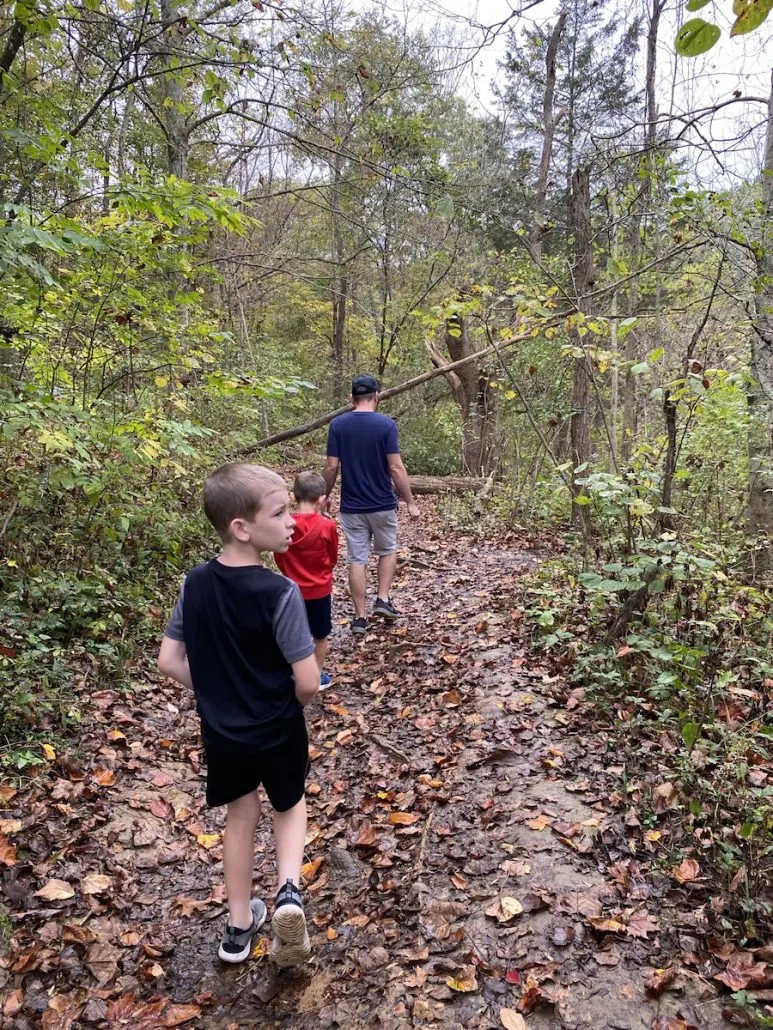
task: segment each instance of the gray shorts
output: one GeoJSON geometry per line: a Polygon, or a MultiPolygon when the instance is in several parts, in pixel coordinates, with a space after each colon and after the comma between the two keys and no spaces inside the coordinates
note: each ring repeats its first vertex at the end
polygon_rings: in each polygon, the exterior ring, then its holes
{"type": "Polygon", "coordinates": [[[373,554],[380,557],[395,553],[397,536],[397,510],[387,510],[370,513],[340,513],[340,522],[347,544],[348,560],[350,564],[366,565],[371,551],[371,540],[373,554]]]}

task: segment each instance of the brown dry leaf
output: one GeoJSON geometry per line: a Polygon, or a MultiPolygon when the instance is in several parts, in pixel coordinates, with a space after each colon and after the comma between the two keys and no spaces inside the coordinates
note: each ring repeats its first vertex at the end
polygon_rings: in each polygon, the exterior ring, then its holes
{"type": "Polygon", "coordinates": [[[150,782],[154,787],[162,788],[171,785],[174,781],[174,777],[167,773],[159,771],[160,772],[155,773],[150,782]]]}
{"type": "Polygon", "coordinates": [[[112,878],[104,874],[94,873],[89,873],[84,876],[81,882],[81,892],[87,895],[94,895],[99,894],[109,889],[112,885],[112,878]]]}
{"type": "Polygon", "coordinates": [[[34,893],[34,897],[40,897],[47,901],[53,902],[54,901],[66,900],[75,896],[75,892],[69,883],[62,880],[52,879],[47,882],[41,889],[34,893]]]}
{"type": "Polygon", "coordinates": [[[391,812],[388,817],[388,822],[393,825],[408,826],[412,825],[421,818],[419,814],[403,812],[391,812]]]}
{"type": "Polygon", "coordinates": [[[323,860],[323,856],[318,856],[310,862],[304,864],[301,869],[301,874],[305,882],[310,883],[315,879],[323,860]]]}
{"type": "Polygon", "coordinates": [[[634,937],[645,939],[649,933],[655,933],[659,928],[659,924],[657,920],[644,911],[636,912],[631,915],[625,928],[628,935],[634,937]]]}
{"type": "Polygon", "coordinates": [[[17,988],[7,995],[2,1010],[3,1016],[9,1019],[17,1014],[23,1006],[24,1002],[24,993],[21,988],[17,988]]]}
{"type": "Polygon", "coordinates": [[[647,993],[658,998],[662,992],[667,989],[674,983],[677,973],[677,966],[670,966],[665,968],[659,968],[643,971],[645,979],[644,986],[647,993]]]}
{"type": "Polygon", "coordinates": [[[116,771],[109,769],[104,769],[98,767],[94,769],[93,776],[93,780],[102,786],[108,787],[114,785],[116,778],[116,771]]]}
{"type": "Polygon", "coordinates": [[[417,987],[421,988],[426,984],[428,977],[427,972],[420,966],[416,966],[414,970],[414,974],[406,978],[403,982],[406,987],[411,988],[417,987]]]}
{"type": "Polygon", "coordinates": [[[162,798],[154,798],[149,805],[149,809],[152,814],[159,819],[165,822],[173,820],[174,812],[171,805],[162,798]]]}
{"type": "Polygon", "coordinates": [[[626,931],[626,925],[619,920],[614,918],[589,917],[587,920],[594,928],[602,932],[621,933],[626,931]]]}
{"type": "Polygon", "coordinates": [[[526,821],[526,825],[530,828],[536,831],[540,831],[551,825],[553,821],[552,817],[542,814],[532,819],[526,821]]]}
{"type": "Polygon", "coordinates": [[[97,980],[100,986],[104,985],[115,979],[118,971],[118,961],[121,954],[118,948],[104,942],[97,942],[88,947],[85,957],[85,964],[97,980]]]}
{"type": "Polygon", "coordinates": [[[505,1030],[527,1030],[527,1025],[523,1016],[514,1009],[506,1008],[500,1009],[500,1021],[505,1030]]]}
{"type": "Polygon", "coordinates": [[[507,922],[523,913],[524,909],[520,901],[511,896],[503,895],[499,895],[485,910],[486,915],[497,919],[499,923],[507,922]]]}
{"type": "Polygon", "coordinates": [[[462,968],[459,972],[458,978],[449,976],[445,981],[447,986],[456,992],[467,993],[480,989],[475,974],[475,967],[471,965],[462,968]]]}
{"type": "Polygon", "coordinates": [[[446,654],[442,656],[442,661],[447,664],[451,665],[455,664],[458,660],[458,655],[450,654],[446,654]]]}
{"type": "Polygon", "coordinates": [[[181,916],[185,918],[189,917],[195,912],[201,912],[212,903],[208,900],[200,900],[188,898],[183,896],[179,896],[174,899],[174,904],[179,907],[181,916]]]}
{"type": "Polygon", "coordinates": [[[83,1008],[83,1003],[72,996],[61,994],[55,994],[50,999],[47,1007],[42,1016],[41,1023],[42,1030],[68,1030],[72,1027],[77,1025],[76,1022],[83,1008]]]}
{"type": "Polygon", "coordinates": [[[0,864],[10,867],[16,864],[17,858],[16,845],[8,841],[6,837],[0,836],[0,864]]]}
{"type": "Polygon", "coordinates": [[[462,696],[458,690],[453,689],[448,691],[441,696],[441,699],[445,707],[452,708],[458,707],[462,701],[462,696]]]}
{"type": "Polygon", "coordinates": [[[468,885],[468,881],[461,875],[456,873],[452,873],[449,877],[452,883],[457,889],[462,890],[466,889],[468,885]]]}
{"type": "Polygon", "coordinates": [[[363,825],[357,838],[353,845],[357,847],[370,847],[375,845],[377,841],[377,836],[373,826],[368,820],[363,825]]]}
{"type": "Polygon", "coordinates": [[[165,1011],[163,1019],[163,1027],[167,1028],[171,1028],[179,1026],[196,1018],[201,1014],[201,1007],[193,1004],[173,1004],[165,1011]]]}
{"type": "Polygon", "coordinates": [[[5,784],[0,784],[0,801],[5,802],[9,801],[18,793],[17,789],[5,784]]]}
{"type": "Polygon", "coordinates": [[[21,830],[23,825],[21,819],[4,819],[0,818],[0,834],[12,834],[21,830]]]}
{"type": "Polygon", "coordinates": [[[506,875],[515,877],[528,875],[531,871],[531,867],[530,863],[518,860],[506,860],[499,866],[506,875]]]}
{"type": "Polygon", "coordinates": [[[698,1026],[691,1021],[688,1021],[679,1014],[675,1016],[664,1016],[656,1017],[652,1023],[651,1030],[699,1030],[698,1026]]]}
{"type": "Polygon", "coordinates": [[[680,883],[692,882],[698,879],[700,874],[700,866],[697,860],[690,858],[685,858],[679,865],[672,868],[671,873],[674,878],[680,883]]]}

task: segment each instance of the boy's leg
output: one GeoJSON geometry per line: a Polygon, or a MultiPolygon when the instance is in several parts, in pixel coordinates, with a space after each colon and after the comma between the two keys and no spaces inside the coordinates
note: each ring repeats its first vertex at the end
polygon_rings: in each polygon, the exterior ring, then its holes
{"type": "Polygon", "coordinates": [[[277,859],[278,887],[280,888],[290,879],[296,886],[300,886],[300,871],[303,859],[307,824],[307,817],[305,796],[290,809],[283,812],[273,811],[273,820],[277,859]]]}
{"type": "Polygon", "coordinates": [[[321,674],[324,670],[325,659],[329,646],[329,640],[327,637],[323,639],[319,639],[314,637],[315,657],[321,674]]]}
{"type": "Polygon", "coordinates": [[[246,929],[252,926],[253,916],[250,904],[252,889],[255,832],[260,818],[261,806],[257,791],[253,791],[227,805],[226,823],[223,842],[223,865],[230,926],[246,929]]]}

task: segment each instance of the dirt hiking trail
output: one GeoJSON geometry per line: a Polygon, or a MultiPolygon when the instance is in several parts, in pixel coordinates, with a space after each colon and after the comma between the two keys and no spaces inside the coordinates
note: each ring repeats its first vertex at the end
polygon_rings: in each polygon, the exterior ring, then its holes
{"type": "MultiPolygon", "coordinates": [[[[342,562],[335,602],[336,627],[330,654],[334,685],[307,709],[313,762],[308,783],[309,821],[305,894],[314,954],[306,967],[280,972],[269,962],[265,937],[245,965],[223,968],[215,954],[224,919],[221,859],[222,812],[205,809],[196,713],[190,693],[157,675],[151,654],[138,664],[135,692],[123,694],[84,680],[90,710],[73,754],[57,755],[44,782],[16,791],[4,787],[1,829],[6,835],[4,890],[9,923],[0,970],[0,1023],[9,1030],[130,1027],[134,1030],[179,1026],[210,1028],[476,1028],[516,1030],[718,1030],[726,1026],[716,985],[671,958],[691,945],[690,916],[676,908],[667,877],[651,868],[652,854],[625,833],[625,799],[615,795],[615,755],[603,730],[592,728],[580,698],[528,648],[521,578],[542,559],[512,538],[486,543],[440,531],[431,500],[422,499],[423,521],[402,520],[395,602],[406,615],[394,627],[373,620],[364,638],[351,637],[342,562]]],[[[259,834],[255,889],[268,900],[275,887],[267,817],[259,834]]]]}

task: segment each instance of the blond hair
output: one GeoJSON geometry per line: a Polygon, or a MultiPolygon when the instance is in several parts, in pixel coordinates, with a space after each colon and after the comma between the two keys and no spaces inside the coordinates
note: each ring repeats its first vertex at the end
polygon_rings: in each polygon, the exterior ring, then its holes
{"type": "Polygon", "coordinates": [[[261,507],[267,495],[281,489],[286,489],[286,483],[277,473],[263,466],[243,463],[230,463],[220,467],[208,477],[204,485],[204,512],[222,540],[227,540],[229,536],[228,530],[231,523],[235,518],[253,519],[261,507]]]}

